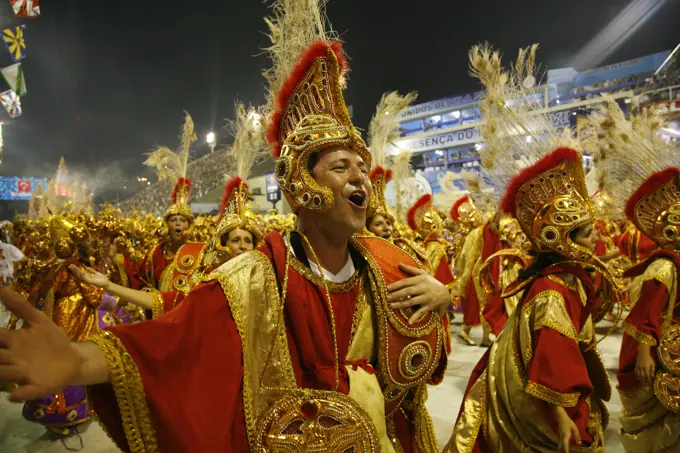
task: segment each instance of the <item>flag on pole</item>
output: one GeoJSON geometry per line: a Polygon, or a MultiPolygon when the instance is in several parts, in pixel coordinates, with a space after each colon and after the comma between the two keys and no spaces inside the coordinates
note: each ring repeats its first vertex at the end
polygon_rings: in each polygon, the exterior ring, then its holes
{"type": "Polygon", "coordinates": [[[22,63],[15,63],[15,64],[8,66],[4,68],[0,69],[1,74],[9,86],[11,90],[21,97],[27,93],[26,82],[23,73],[22,63]]]}
{"type": "Polygon", "coordinates": [[[26,57],[26,46],[23,31],[26,26],[22,25],[20,26],[8,28],[3,30],[3,39],[9,52],[11,55],[14,62],[18,62],[22,60],[26,57]]]}
{"type": "Polygon", "coordinates": [[[22,112],[22,108],[20,98],[13,90],[8,90],[0,94],[0,102],[12,119],[21,116],[22,112]]]}
{"type": "Polygon", "coordinates": [[[9,0],[14,12],[16,17],[25,18],[35,18],[40,17],[40,11],[39,0],[9,0]]]}

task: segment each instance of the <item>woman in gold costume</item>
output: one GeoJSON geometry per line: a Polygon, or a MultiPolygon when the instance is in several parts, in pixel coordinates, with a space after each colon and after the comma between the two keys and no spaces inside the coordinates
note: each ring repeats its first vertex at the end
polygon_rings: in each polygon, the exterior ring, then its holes
{"type": "Polygon", "coordinates": [[[533,84],[534,47],[522,51],[513,72],[507,73],[500,68],[500,55],[487,47],[474,47],[470,54],[472,74],[479,77],[487,89],[487,96],[482,105],[487,119],[486,127],[494,131],[482,154],[482,164],[493,173],[515,176],[511,181],[499,181],[507,188],[500,208],[515,218],[532,244],[535,260],[502,295],[508,297],[524,291],[521,301],[496,341],[474,370],[451,438],[444,451],[448,453],[488,453],[551,452],[604,453],[603,431],[608,419],[601,399],[609,399],[609,381],[594,346],[591,315],[594,309],[595,293],[592,278],[584,269],[586,262],[603,269],[594,256],[594,210],[586,189],[581,154],[567,147],[557,147],[563,142],[548,117],[532,107],[531,100],[509,106],[505,101],[513,96],[526,96],[522,89],[533,84]],[[517,174],[519,165],[507,155],[515,155],[530,165],[517,174]],[[525,141],[525,134],[533,139],[525,141]]]}

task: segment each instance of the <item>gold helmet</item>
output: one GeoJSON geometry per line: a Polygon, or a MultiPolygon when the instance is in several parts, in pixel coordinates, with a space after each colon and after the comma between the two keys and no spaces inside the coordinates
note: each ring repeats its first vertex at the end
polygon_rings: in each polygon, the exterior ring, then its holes
{"type": "Polygon", "coordinates": [[[370,168],[371,156],[361,135],[353,125],[343,97],[343,78],[348,69],[342,46],[337,42],[318,41],[308,46],[299,59],[296,65],[276,94],[274,108],[266,134],[276,161],[275,173],[278,183],[295,214],[303,207],[318,212],[325,212],[334,204],[333,195],[330,189],[319,186],[309,172],[309,164],[311,156],[323,150],[342,147],[356,151],[370,168]]]}
{"type": "Polygon", "coordinates": [[[248,214],[250,210],[247,205],[248,197],[248,186],[241,178],[235,177],[229,180],[225,186],[225,192],[222,201],[218,225],[214,235],[215,241],[214,245],[215,249],[221,252],[231,253],[229,247],[223,244],[222,238],[229,234],[229,232],[239,228],[250,232],[253,236],[255,244],[262,240],[262,233],[254,217],[248,214]]]}
{"type": "Polygon", "coordinates": [[[594,209],[587,192],[581,154],[569,148],[558,148],[530,167],[524,170],[510,182],[501,205],[502,210],[516,218],[520,226],[534,246],[535,250],[539,252],[553,251],[576,260],[592,255],[590,250],[573,242],[569,234],[576,228],[595,221],[596,217],[594,209]]]}
{"type": "Polygon", "coordinates": [[[462,223],[469,227],[473,228],[479,226],[483,223],[483,219],[470,195],[465,195],[457,200],[453,205],[450,212],[450,216],[454,221],[462,223]]]}
{"type": "Polygon", "coordinates": [[[380,215],[393,222],[395,221],[395,217],[391,214],[386,201],[385,193],[387,184],[392,178],[392,171],[379,166],[374,168],[370,175],[373,190],[371,198],[369,200],[367,218],[373,217],[377,215],[380,215]]]}
{"type": "Polygon", "coordinates": [[[425,237],[431,234],[443,230],[443,220],[434,206],[431,194],[426,194],[419,198],[416,202],[409,210],[407,214],[407,219],[409,227],[414,231],[425,237]]]}
{"type": "Polygon", "coordinates": [[[181,177],[177,182],[171,196],[171,206],[165,211],[164,220],[167,222],[169,218],[176,215],[180,215],[186,217],[191,222],[195,219],[190,204],[190,193],[192,185],[191,181],[187,178],[181,177]]]}
{"type": "Polygon", "coordinates": [[[626,213],[628,217],[642,233],[653,239],[661,247],[676,250],[680,249],[680,169],[673,167],[669,167],[664,170],[653,174],[634,192],[627,202],[626,213]]]}

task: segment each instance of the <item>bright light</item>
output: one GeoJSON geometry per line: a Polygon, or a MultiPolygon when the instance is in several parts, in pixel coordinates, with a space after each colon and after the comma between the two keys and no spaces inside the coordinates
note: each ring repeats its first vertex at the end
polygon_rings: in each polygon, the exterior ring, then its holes
{"type": "Polygon", "coordinates": [[[560,100],[558,98],[556,101],[556,104],[560,104],[560,100]]]}
{"type": "Polygon", "coordinates": [[[452,115],[454,119],[459,119],[461,115],[460,111],[454,111],[453,110],[452,115]]]}
{"type": "Polygon", "coordinates": [[[214,132],[209,132],[211,133],[208,133],[206,138],[208,143],[208,144],[212,145],[215,144],[216,137],[214,132]]]}
{"type": "Polygon", "coordinates": [[[525,137],[526,143],[531,143],[532,141],[532,137],[528,135],[525,137]]]}
{"type": "Polygon", "coordinates": [[[480,143],[476,143],[474,146],[474,147],[476,151],[480,151],[482,149],[482,145],[480,143]]]}
{"type": "Polygon", "coordinates": [[[385,115],[389,115],[389,111],[385,111],[384,115],[385,113],[385,115]]]}

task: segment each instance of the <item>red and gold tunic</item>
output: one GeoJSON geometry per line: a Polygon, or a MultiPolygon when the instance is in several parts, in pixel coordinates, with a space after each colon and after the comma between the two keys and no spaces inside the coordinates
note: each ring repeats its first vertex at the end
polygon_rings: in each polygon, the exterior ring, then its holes
{"type": "Polygon", "coordinates": [[[128,275],[131,289],[141,289],[149,287],[158,289],[164,272],[166,268],[173,260],[165,258],[164,249],[168,242],[164,241],[155,246],[153,250],[144,257],[135,270],[128,275]]]}
{"type": "MultiPolygon", "coordinates": [[[[454,285],[454,296],[463,297],[464,317],[464,324],[469,327],[480,325],[482,321],[481,314],[486,302],[487,297],[479,282],[479,269],[490,256],[502,249],[502,242],[498,233],[493,230],[489,222],[484,225],[470,232],[466,239],[461,252],[456,263],[456,273],[458,277],[454,285]]],[[[497,258],[491,266],[490,275],[495,287],[498,287],[500,272],[501,258],[497,258]]]]}
{"type": "Polygon", "coordinates": [[[592,382],[590,376],[607,376],[601,361],[593,361],[593,354],[584,352],[583,345],[592,343],[592,324],[590,317],[594,296],[592,282],[581,268],[565,265],[544,269],[535,280],[529,280],[511,285],[505,293],[525,289],[525,294],[521,303],[510,318],[508,327],[482,359],[474,371],[452,437],[444,451],[449,453],[466,452],[482,453],[504,451],[503,446],[515,444],[517,451],[557,451],[559,444],[556,422],[552,413],[552,406],[562,406],[575,423],[585,444],[593,447],[591,451],[603,452],[602,428],[598,398],[593,389],[603,389],[602,396],[608,400],[608,380],[592,382]],[[576,279],[574,285],[568,285],[560,276],[565,274],[575,275],[576,279]]]}
{"type": "Polygon", "coordinates": [[[624,324],[624,334],[619,361],[618,380],[618,389],[622,404],[622,410],[619,419],[621,424],[620,439],[626,451],[648,451],[652,452],[677,451],[680,447],[680,418],[675,410],[671,410],[662,403],[656,393],[657,387],[639,383],[635,373],[639,344],[645,344],[650,346],[651,357],[656,365],[656,379],[663,371],[657,349],[664,340],[664,335],[671,327],[680,323],[680,305],[677,300],[677,269],[680,264],[680,255],[670,250],[662,249],[655,252],[645,261],[627,271],[625,276],[641,278],[641,296],[629,314],[624,324]]]}
{"type": "MultiPolygon", "coordinates": [[[[414,403],[387,414],[381,388],[375,376],[383,376],[381,353],[375,353],[381,327],[372,328],[375,308],[371,300],[376,281],[370,276],[374,265],[387,266],[385,261],[407,256],[385,241],[375,238],[352,242],[363,258],[356,261],[357,273],[345,283],[337,284],[324,281],[290,253],[281,235],[272,232],[257,250],[234,258],[213,273],[209,280],[195,288],[179,306],[157,319],[140,324],[114,328],[95,340],[107,356],[110,368],[121,360],[124,368],[112,368],[112,385],[91,387],[93,405],[117,444],[125,451],[148,451],[156,445],[160,451],[215,451],[244,452],[251,451],[263,382],[274,365],[284,370],[275,384],[282,386],[288,375],[300,389],[335,390],[335,353],[332,331],[336,332],[340,366],[337,391],[356,399],[372,417],[383,440],[391,437],[405,452],[428,451],[437,446],[422,407],[425,380],[418,391],[406,393],[405,399],[414,403]],[[280,309],[270,310],[267,304],[278,299],[283,283],[287,282],[285,302],[280,309]],[[276,335],[277,316],[282,309],[285,336],[276,335]],[[247,304],[235,304],[240,295],[247,295],[247,304]],[[330,292],[331,318],[328,306],[326,286],[330,292]],[[270,350],[274,352],[275,364],[270,363],[270,350]],[[272,346],[259,348],[260,341],[272,346]],[[290,375],[286,374],[287,362],[290,366],[290,375]],[[379,255],[372,247],[381,248],[379,255]]],[[[441,331],[433,324],[439,338],[435,356],[425,359],[430,375],[426,380],[433,381],[432,369],[443,373],[445,358],[441,331]]],[[[401,274],[394,262],[382,275],[386,283],[401,274]]]]}

